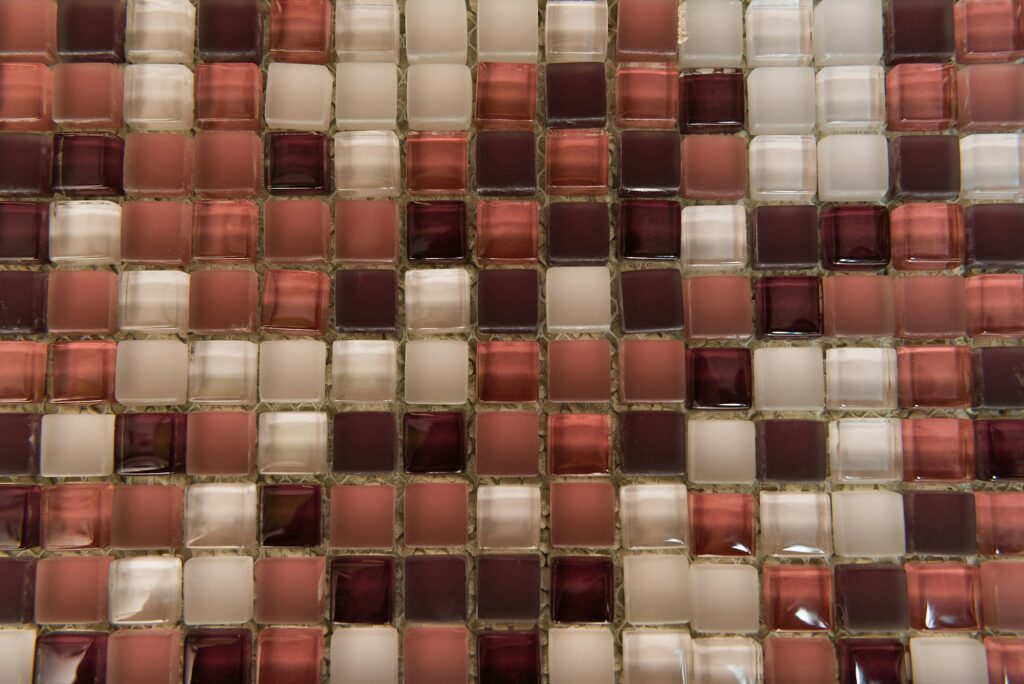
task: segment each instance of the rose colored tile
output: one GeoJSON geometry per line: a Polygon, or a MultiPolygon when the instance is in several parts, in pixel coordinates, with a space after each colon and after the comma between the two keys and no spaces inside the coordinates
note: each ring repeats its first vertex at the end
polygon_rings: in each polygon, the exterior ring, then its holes
{"type": "Polygon", "coordinates": [[[681,153],[681,191],[684,198],[696,200],[712,200],[719,201],[741,199],[747,192],[747,154],[745,137],[732,136],[687,135],[682,138],[681,153]]]}
{"type": "Polygon", "coordinates": [[[35,616],[38,624],[88,624],[107,621],[108,578],[109,566],[113,559],[107,556],[67,556],[41,559],[37,566],[35,616]]]}
{"type": "Polygon", "coordinates": [[[469,633],[464,626],[410,626],[405,631],[403,637],[403,671],[405,684],[444,684],[468,681],[469,671],[469,633]]]}
{"type": "Polygon", "coordinates": [[[550,195],[561,196],[603,194],[608,187],[608,156],[609,140],[608,133],[603,130],[550,130],[545,137],[547,190],[550,195]]]}
{"type": "Polygon", "coordinates": [[[405,486],[404,523],[405,531],[404,542],[406,546],[462,546],[467,543],[468,497],[467,488],[464,483],[436,482],[416,482],[405,486]]]}
{"type": "Polygon", "coordinates": [[[33,403],[43,401],[45,397],[47,352],[47,344],[40,342],[2,341],[0,345],[0,403],[33,403]]]}
{"type": "Polygon", "coordinates": [[[258,206],[255,202],[241,201],[198,201],[194,205],[192,248],[194,260],[200,262],[251,262],[255,261],[259,214],[258,206]]]}
{"type": "Polygon", "coordinates": [[[907,552],[922,555],[964,556],[977,554],[977,544],[974,501],[972,492],[926,491],[905,491],[903,494],[907,552]]]}
{"type": "Polygon", "coordinates": [[[886,107],[888,114],[888,128],[897,131],[943,131],[953,124],[953,100],[956,87],[956,70],[952,65],[940,64],[901,64],[894,67],[886,76],[886,107]]]}
{"type": "Polygon", "coordinates": [[[964,261],[964,231],[963,210],[959,205],[930,203],[907,203],[893,209],[891,216],[891,246],[893,267],[903,270],[937,270],[955,268],[964,261]]]}
{"type": "Polygon", "coordinates": [[[752,294],[749,277],[744,276],[723,276],[689,277],[684,279],[684,293],[686,330],[689,337],[700,339],[736,338],[749,337],[752,333],[752,294]]]}
{"type": "Polygon", "coordinates": [[[256,452],[256,416],[254,412],[242,411],[217,412],[199,412],[189,414],[186,472],[192,475],[247,475],[254,471],[256,452]]]}
{"type": "Polygon", "coordinates": [[[518,620],[533,622],[539,618],[541,587],[541,568],[540,557],[535,555],[507,555],[488,554],[478,557],[475,577],[476,581],[477,617],[481,620],[509,621],[518,620]]]}
{"type": "Polygon", "coordinates": [[[547,362],[548,382],[548,397],[550,401],[561,402],[607,402],[610,398],[611,373],[610,344],[605,340],[558,340],[549,342],[547,362]]]}
{"type": "Polygon", "coordinates": [[[1000,561],[988,561],[982,563],[980,567],[981,595],[984,623],[987,628],[1000,631],[1020,631],[1024,622],[1024,563],[1000,561]]]}
{"type": "Polygon", "coordinates": [[[257,640],[256,673],[257,684],[274,684],[278,682],[285,682],[289,684],[315,684],[321,680],[324,640],[321,628],[269,628],[260,631],[257,640]]]}
{"type": "Polygon", "coordinates": [[[896,308],[897,336],[912,338],[932,338],[959,337],[966,333],[966,298],[965,279],[958,276],[915,276],[894,279],[893,284],[896,308]],[[922,306],[922,302],[928,302],[929,306],[922,306]]]}
{"type": "Polygon", "coordinates": [[[595,623],[612,622],[614,615],[614,573],[611,558],[597,556],[564,556],[553,559],[551,563],[551,618],[556,623],[595,623]]]}
{"type": "Polygon", "coordinates": [[[482,131],[477,134],[475,144],[475,186],[478,194],[490,196],[499,195],[532,196],[536,191],[536,157],[537,141],[532,131],[482,131]]]}
{"type": "Polygon", "coordinates": [[[692,493],[688,496],[690,524],[690,545],[693,555],[732,556],[750,556],[754,554],[754,523],[753,498],[750,494],[732,493],[692,493]]]}
{"type": "Polygon", "coordinates": [[[394,471],[397,450],[397,428],[394,414],[386,411],[352,411],[335,413],[333,424],[333,451],[332,468],[335,473],[389,473],[394,471]]]}
{"type": "Polygon", "coordinates": [[[677,41],[678,5],[672,0],[623,0],[618,6],[616,56],[619,61],[666,62],[676,62],[678,50],[677,41]]]}
{"type": "Polygon", "coordinates": [[[268,200],[264,205],[264,255],[267,260],[278,263],[296,263],[323,262],[327,260],[328,251],[330,215],[328,204],[318,200],[268,200]]]}
{"type": "Polygon", "coordinates": [[[835,566],[835,594],[837,627],[854,633],[875,632],[897,632],[906,630],[909,626],[909,616],[906,575],[903,567],[899,565],[858,563],[835,566]]]}
{"type": "Polygon", "coordinates": [[[413,194],[464,194],[468,186],[468,136],[464,133],[411,133],[406,140],[406,175],[409,192],[413,194]]]}
{"type": "Polygon", "coordinates": [[[333,30],[331,3],[327,0],[276,0],[271,3],[269,22],[269,54],[273,61],[323,64],[329,61],[333,30]]]}
{"type": "Polygon", "coordinates": [[[42,515],[41,538],[43,548],[50,550],[69,549],[104,548],[110,544],[110,526],[113,484],[84,484],[64,484],[45,488],[42,493],[42,515]]]}
{"type": "Polygon", "coordinates": [[[482,200],[477,204],[476,247],[478,260],[485,264],[533,263],[537,260],[539,237],[538,204],[534,201],[504,200],[482,200]]]}
{"type": "Polygon", "coordinates": [[[100,129],[111,130],[120,128],[123,122],[123,74],[118,65],[102,63],[60,63],[53,68],[53,103],[52,114],[55,122],[67,130],[91,130],[100,129]]]}
{"type": "Polygon", "coordinates": [[[404,600],[406,620],[413,622],[465,622],[467,615],[467,558],[460,555],[408,556],[404,562],[404,600]]]}
{"type": "Polygon", "coordinates": [[[238,334],[255,332],[256,326],[256,314],[259,295],[257,273],[246,270],[202,270],[191,273],[190,289],[189,326],[192,331],[202,334],[238,334]]]}
{"type": "Polygon", "coordinates": [[[679,114],[679,88],[677,82],[677,69],[673,66],[649,66],[647,67],[621,67],[617,69],[615,79],[615,90],[616,96],[615,109],[617,126],[624,128],[674,128],[679,114]]]}
{"type": "Polygon", "coordinates": [[[828,630],[833,626],[832,607],[832,574],[830,568],[819,566],[791,566],[769,565],[763,568],[762,588],[765,605],[765,623],[769,630],[796,631],[828,630]]]}
{"type": "Polygon", "coordinates": [[[683,342],[679,340],[631,340],[621,341],[619,348],[620,399],[625,402],[657,403],[662,402],[678,402],[686,400],[686,351],[683,342]]]}
{"type": "Polygon", "coordinates": [[[535,119],[537,95],[536,91],[537,67],[533,64],[479,62],[477,66],[476,105],[475,115],[478,128],[485,129],[496,129],[531,130],[535,119]]]}
{"type": "Polygon", "coordinates": [[[987,62],[1010,62],[1024,56],[1024,36],[1020,25],[1021,7],[1019,0],[965,0],[953,4],[954,30],[957,60],[962,63],[987,62]]]}
{"type": "Polygon", "coordinates": [[[905,567],[907,578],[911,628],[922,630],[975,630],[981,628],[981,605],[979,567],[958,563],[907,563],[905,567]]]}
{"type": "Polygon", "coordinates": [[[607,474],[609,470],[609,436],[610,428],[608,416],[600,414],[561,413],[549,415],[547,423],[547,456],[549,473],[555,475],[578,475],[607,474]]]}
{"type": "Polygon", "coordinates": [[[1008,637],[985,637],[984,642],[987,654],[989,677],[989,684],[1017,684],[1017,682],[1024,681],[1024,639],[1008,637]]]}
{"type": "Polygon", "coordinates": [[[973,337],[982,336],[1016,336],[1024,334],[1024,275],[1016,274],[984,274],[967,277],[967,296],[968,334],[973,337]]]}
{"type": "Polygon", "coordinates": [[[48,300],[47,321],[49,332],[61,334],[108,335],[118,331],[118,292],[119,286],[117,274],[107,271],[58,271],[49,273],[47,292],[48,300]]]}
{"type": "Polygon", "coordinates": [[[325,332],[328,316],[327,309],[329,297],[330,281],[326,274],[312,271],[272,270],[264,273],[261,307],[262,314],[261,323],[262,330],[279,334],[302,335],[321,335],[325,332]]]}
{"type": "Polygon", "coordinates": [[[835,681],[837,676],[837,663],[835,649],[831,641],[826,638],[813,638],[807,637],[785,638],[767,638],[764,644],[765,652],[765,684],[816,684],[835,681]]]}
{"type": "Polygon", "coordinates": [[[129,133],[125,139],[124,178],[125,191],[129,194],[150,197],[177,197],[191,194],[192,188],[193,158],[193,144],[190,136],[173,133],[148,133],[129,133]]]}
{"type": "Polygon", "coordinates": [[[173,629],[149,629],[145,630],[121,630],[111,634],[108,641],[107,656],[107,684],[131,684],[135,682],[146,682],[150,684],[174,684],[180,680],[181,674],[180,654],[181,650],[180,632],[173,629]]]}
{"type": "Polygon", "coordinates": [[[114,549],[176,549],[181,545],[183,531],[184,487],[171,485],[125,485],[114,488],[110,526],[110,544],[114,549]]]}
{"type": "Polygon", "coordinates": [[[116,361],[116,343],[112,341],[108,342],[60,342],[53,345],[50,401],[54,403],[83,404],[108,403],[114,401],[114,376],[116,361]]]}
{"type": "Polygon", "coordinates": [[[927,347],[901,347],[897,350],[898,358],[899,392],[900,406],[905,408],[922,407],[938,407],[953,408],[971,406],[971,368],[969,347],[959,346],[931,346],[927,347]]]}
{"type": "Polygon", "coordinates": [[[538,343],[534,341],[482,341],[477,344],[476,359],[478,399],[483,402],[513,403],[532,402],[538,400],[540,376],[540,351],[538,343]]]}
{"type": "Polygon", "coordinates": [[[52,93],[52,79],[50,71],[44,64],[0,64],[0,131],[47,131],[53,128],[51,109],[52,93]]]}
{"type": "Polygon", "coordinates": [[[49,248],[49,204],[44,202],[5,202],[0,205],[0,262],[32,264],[45,262],[48,258],[49,248]]]}
{"type": "Polygon", "coordinates": [[[56,3],[33,0],[12,0],[0,6],[0,62],[30,62],[48,64],[54,63],[56,56],[56,3]]]}
{"type": "Polygon", "coordinates": [[[329,540],[331,548],[391,548],[394,542],[395,498],[394,486],[386,485],[349,485],[332,487],[330,494],[330,523],[329,540]]]}
{"type": "Polygon", "coordinates": [[[979,552],[985,555],[1004,555],[1011,556],[1024,554],[1024,493],[1016,492],[987,492],[977,491],[975,495],[976,520],[979,552]]]}
{"type": "Polygon", "coordinates": [[[325,604],[325,575],[326,559],[322,557],[270,557],[259,559],[255,565],[255,604],[254,621],[263,624],[292,624],[319,623],[323,619],[325,604]]]}
{"type": "Polygon", "coordinates": [[[39,545],[40,537],[40,512],[41,490],[39,486],[24,486],[8,485],[0,488],[0,548],[9,549],[31,548],[39,545]]]}
{"type": "Polygon", "coordinates": [[[957,72],[957,127],[964,132],[993,132],[1014,130],[1024,126],[1024,106],[1020,103],[1024,94],[1024,68],[1019,64],[987,64],[969,66],[957,72]]]}
{"type": "Polygon", "coordinates": [[[395,604],[395,558],[388,556],[342,556],[333,559],[330,568],[331,618],[334,623],[387,624],[393,619],[395,604]]]}
{"type": "Polygon", "coordinates": [[[336,261],[395,263],[398,252],[399,215],[397,203],[391,200],[337,200],[334,206],[335,257],[336,261]]]}
{"type": "Polygon", "coordinates": [[[477,413],[475,419],[476,474],[484,476],[527,476],[536,475],[538,471],[538,455],[540,444],[537,412],[513,411],[483,411],[477,413]]]}
{"type": "Polygon", "coordinates": [[[249,131],[233,131],[207,130],[196,133],[194,141],[194,186],[196,194],[214,198],[254,197],[262,191],[263,162],[262,143],[258,135],[249,131]]]}
{"type": "Polygon", "coordinates": [[[832,276],[823,278],[823,306],[826,335],[844,337],[887,337],[895,334],[895,311],[891,277],[882,275],[851,275],[847,276],[832,276]]]}
{"type": "Polygon", "coordinates": [[[973,422],[967,419],[945,418],[921,418],[902,420],[902,440],[904,481],[967,481],[974,478],[974,437],[973,422]]]}
{"type": "Polygon", "coordinates": [[[245,130],[256,130],[260,128],[262,117],[263,76],[257,64],[198,64],[195,71],[195,118],[197,126],[202,129],[245,130]]]}
{"type": "Polygon", "coordinates": [[[615,536],[614,525],[615,491],[610,482],[594,481],[590,482],[554,482],[550,487],[551,544],[557,547],[608,547],[613,545],[615,536]]]}
{"type": "MultiPolygon", "coordinates": [[[[138,200],[125,202],[122,206],[121,259],[128,263],[180,266],[186,265],[190,262],[193,222],[193,208],[188,203],[138,200]]],[[[191,173],[191,162],[188,167],[189,177],[191,173]]]]}

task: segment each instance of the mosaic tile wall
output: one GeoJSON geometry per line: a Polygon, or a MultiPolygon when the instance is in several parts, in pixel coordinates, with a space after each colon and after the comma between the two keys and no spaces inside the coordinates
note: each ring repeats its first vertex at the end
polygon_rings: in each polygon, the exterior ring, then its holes
{"type": "Polygon", "coordinates": [[[198,0],[0,0],[0,684],[617,684],[1022,684],[1024,676],[1024,219],[1024,14],[1019,0],[617,0],[475,0],[198,0]]]}

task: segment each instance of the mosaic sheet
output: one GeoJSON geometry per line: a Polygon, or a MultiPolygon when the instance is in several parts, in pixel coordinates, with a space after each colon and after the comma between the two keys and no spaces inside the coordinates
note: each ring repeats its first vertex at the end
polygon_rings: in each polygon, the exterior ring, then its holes
{"type": "Polygon", "coordinates": [[[1024,17],[1021,0],[547,0],[271,0],[1,0],[0,24],[0,682],[7,684],[537,684],[1020,684],[1024,679],[1024,296],[1024,17]]]}

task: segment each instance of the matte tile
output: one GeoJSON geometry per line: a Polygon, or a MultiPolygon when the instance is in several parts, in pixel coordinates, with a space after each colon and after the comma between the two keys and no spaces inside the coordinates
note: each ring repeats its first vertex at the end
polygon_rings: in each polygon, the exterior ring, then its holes
{"type": "Polygon", "coordinates": [[[548,205],[547,227],[548,231],[548,257],[550,262],[557,265],[572,264],[607,263],[609,256],[609,245],[611,241],[608,205],[603,202],[553,202],[548,205]]]}
{"type": "Polygon", "coordinates": [[[334,287],[335,325],[336,329],[343,332],[392,332],[397,329],[398,311],[398,279],[396,271],[379,269],[345,269],[336,272],[334,287]]]}
{"type": "Polygon", "coordinates": [[[479,557],[475,576],[476,582],[477,617],[481,620],[510,621],[537,621],[540,608],[541,578],[540,557],[532,555],[503,555],[487,554],[479,557]]]}
{"type": "Polygon", "coordinates": [[[581,61],[568,63],[552,63],[547,66],[546,75],[547,88],[545,101],[547,106],[546,124],[554,128],[593,128],[605,126],[607,107],[605,69],[603,63],[581,61]]]}
{"type": "Polygon", "coordinates": [[[476,135],[476,191],[482,195],[533,195],[536,190],[536,140],[533,132],[521,131],[482,131],[476,135]]]}
{"type": "Polygon", "coordinates": [[[835,593],[837,626],[855,633],[868,632],[896,632],[906,630],[909,625],[909,619],[906,576],[902,566],[882,564],[853,564],[835,566],[835,593]]]}
{"type": "Polygon", "coordinates": [[[467,618],[467,562],[464,556],[444,556],[432,555],[407,557],[404,564],[404,594],[406,619],[415,622],[461,622],[467,618]]]}

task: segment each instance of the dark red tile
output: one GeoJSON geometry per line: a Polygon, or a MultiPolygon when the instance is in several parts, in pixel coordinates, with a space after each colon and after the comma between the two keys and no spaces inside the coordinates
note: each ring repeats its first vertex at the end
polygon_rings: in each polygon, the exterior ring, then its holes
{"type": "Polygon", "coordinates": [[[802,631],[829,630],[833,625],[833,591],[831,570],[827,567],[808,565],[766,565],[762,570],[762,588],[765,607],[764,623],[768,629],[783,631],[802,631]]]}
{"type": "Polygon", "coordinates": [[[968,259],[971,264],[978,267],[1019,268],[1024,265],[1024,204],[974,204],[964,210],[968,259]]]}
{"type": "Polygon", "coordinates": [[[119,0],[64,0],[57,4],[57,52],[62,62],[123,62],[125,39],[125,4],[119,0]]]}
{"type": "Polygon", "coordinates": [[[398,273],[390,269],[347,269],[335,271],[335,327],[342,332],[393,332],[397,329],[398,309],[398,273]]]}
{"type": "Polygon", "coordinates": [[[469,141],[468,134],[463,132],[415,132],[408,135],[406,139],[406,181],[409,192],[418,195],[465,195],[468,189],[468,159],[469,141]]]}
{"type": "Polygon", "coordinates": [[[554,202],[548,205],[548,259],[553,265],[606,263],[609,257],[610,227],[608,205],[601,202],[554,202]]]}
{"type": "Polygon", "coordinates": [[[885,564],[851,564],[835,566],[835,602],[837,627],[852,632],[901,632],[909,628],[909,614],[906,576],[902,566],[885,564]]]}
{"type": "Polygon", "coordinates": [[[54,191],[73,197],[123,195],[123,166],[124,140],[118,136],[107,134],[59,134],[54,137],[53,182],[54,191]]]}
{"type": "Polygon", "coordinates": [[[537,331],[539,316],[539,275],[535,269],[483,269],[478,271],[477,286],[477,324],[480,331],[488,333],[532,333],[537,331]]]}
{"type": "Polygon", "coordinates": [[[331,588],[332,622],[339,623],[372,624],[389,624],[394,616],[395,590],[395,558],[388,556],[344,556],[333,559],[331,565],[331,588]]]}
{"type": "Polygon", "coordinates": [[[627,474],[680,475],[685,474],[685,417],[682,413],[670,411],[630,411],[620,414],[619,435],[619,449],[621,456],[620,469],[627,474]]]}
{"type": "Polygon", "coordinates": [[[145,476],[183,472],[187,440],[186,423],[187,415],[180,413],[119,414],[116,419],[115,438],[115,463],[117,473],[123,476],[145,476]]]}
{"type": "Polygon", "coordinates": [[[557,623],[610,623],[614,617],[614,570],[611,558],[596,556],[557,557],[551,561],[551,619],[557,623]]]}
{"type": "Polygon", "coordinates": [[[326,135],[315,133],[268,133],[266,137],[265,170],[265,181],[268,192],[277,195],[317,195],[328,194],[331,190],[329,139],[326,135]]]}
{"type": "Polygon", "coordinates": [[[894,63],[913,61],[928,61],[943,62],[952,57],[954,50],[954,25],[952,4],[943,0],[895,0],[886,5],[885,20],[885,50],[887,61],[894,63]]]}
{"type": "Polygon", "coordinates": [[[260,62],[263,50],[263,37],[262,4],[257,0],[206,0],[199,8],[197,15],[197,38],[198,56],[205,62],[260,62]]]}
{"type": "Polygon", "coordinates": [[[322,498],[320,485],[262,485],[261,490],[261,545],[271,547],[315,547],[321,544],[321,520],[322,498]]]}
{"type": "Polygon", "coordinates": [[[758,205],[752,215],[753,245],[753,264],[756,268],[767,269],[792,269],[815,268],[818,262],[818,236],[817,211],[814,206],[774,206],[758,205]]]}
{"type": "Polygon", "coordinates": [[[826,446],[827,424],[821,421],[807,420],[765,420],[756,422],[756,447],[758,466],[758,479],[780,482],[817,482],[826,479],[826,446]]]}
{"type": "Polygon", "coordinates": [[[626,271],[620,273],[620,287],[619,298],[622,327],[624,332],[660,332],[681,330],[683,326],[682,282],[678,269],[646,269],[642,270],[626,271]]]}
{"type": "Polygon", "coordinates": [[[740,493],[691,493],[688,497],[690,533],[690,546],[692,554],[696,556],[708,555],[717,556],[752,556],[755,552],[754,521],[754,503],[752,495],[740,493]]]}
{"type": "Polygon", "coordinates": [[[480,131],[476,136],[475,144],[476,156],[476,189],[478,194],[487,196],[494,195],[512,196],[521,195],[533,195],[536,191],[536,154],[537,144],[533,131],[480,131]]]}
{"type": "Polygon", "coordinates": [[[263,331],[287,335],[323,335],[326,329],[330,282],[328,276],[321,272],[292,270],[268,270],[263,275],[262,309],[261,327],[263,331]]]}
{"type": "Polygon", "coordinates": [[[34,599],[36,558],[0,558],[0,623],[9,624],[32,623],[34,614],[34,599]]]}
{"type": "Polygon", "coordinates": [[[673,200],[624,200],[619,204],[618,215],[618,245],[620,258],[628,259],[679,259],[681,249],[681,213],[679,203],[673,200]]]}
{"type": "Polygon", "coordinates": [[[890,139],[890,159],[891,191],[895,199],[951,199],[958,196],[960,189],[960,167],[959,140],[955,135],[904,135],[890,139]]]}
{"type": "Polygon", "coordinates": [[[1016,419],[975,420],[975,451],[977,467],[977,479],[982,480],[1013,480],[1024,479],[1024,420],[1016,419]]]}
{"type": "Polygon", "coordinates": [[[38,546],[40,531],[40,487],[32,485],[5,485],[0,487],[0,539],[0,549],[26,549],[38,546]]]}
{"type": "Polygon", "coordinates": [[[7,476],[30,475],[36,472],[41,416],[37,414],[15,413],[0,414],[0,475],[7,476]]]}
{"type": "Polygon", "coordinates": [[[823,262],[826,268],[837,270],[870,270],[883,268],[888,264],[890,251],[890,230],[889,211],[883,206],[851,205],[828,206],[821,214],[823,253],[823,262]]]}
{"type": "Polygon", "coordinates": [[[434,201],[430,202],[409,202],[406,207],[407,255],[410,261],[419,262],[452,263],[465,261],[467,256],[467,220],[466,203],[462,201],[434,201]]]}
{"type": "Polygon", "coordinates": [[[973,350],[974,406],[981,408],[998,408],[1003,409],[1024,408],[1024,347],[987,347],[973,350]]]}
{"type": "Polygon", "coordinates": [[[541,568],[540,557],[535,555],[498,555],[486,554],[477,559],[476,582],[477,617],[481,620],[510,621],[537,621],[540,609],[541,579],[541,568]]]}
{"type": "Polygon", "coordinates": [[[618,184],[620,195],[674,195],[679,192],[681,167],[680,162],[680,135],[674,131],[652,130],[633,130],[621,132],[619,138],[619,167],[618,184]]]}
{"type": "Polygon", "coordinates": [[[194,684],[248,684],[251,680],[251,663],[252,641],[251,632],[247,629],[193,629],[186,634],[184,642],[184,681],[194,684]]]}
{"type": "Polygon", "coordinates": [[[820,294],[820,279],[816,277],[780,277],[764,277],[757,281],[755,295],[755,315],[757,323],[757,337],[762,338],[782,338],[786,339],[816,337],[822,334],[822,318],[819,304],[820,294]]]}
{"type": "Polygon", "coordinates": [[[406,557],[404,564],[404,582],[405,620],[416,622],[465,622],[467,615],[467,564],[465,556],[432,555],[406,557]]]}
{"type": "MultiPolygon", "coordinates": [[[[108,633],[100,632],[52,632],[39,635],[36,642],[35,665],[35,684],[102,684],[106,683],[108,633]]],[[[200,679],[193,677],[190,681],[194,684],[209,684],[215,680],[209,679],[200,679]]],[[[229,680],[217,680],[225,684],[229,684],[229,680]]]]}
{"type": "Polygon", "coordinates": [[[465,415],[461,412],[409,412],[404,415],[404,465],[407,473],[457,473],[464,471],[466,458],[466,436],[465,415]]]}
{"type": "Polygon", "coordinates": [[[48,259],[49,223],[49,205],[44,202],[0,202],[0,261],[19,263],[43,263],[48,259]]]}
{"type": "Polygon", "coordinates": [[[977,546],[974,497],[972,492],[909,491],[903,493],[907,552],[923,555],[950,555],[967,556],[977,554],[977,546]]]}
{"type": "Polygon", "coordinates": [[[548,415],[547,432],[548,462],[549,472],[554,475],[582,475],[605,474],[609,472],[609,420],[605,414],[560,413],[548,415]]]}
{"type": "Polygon", "coordinates": [[[47,309],[46,288],[46,276],[43,272],[10,270],[0,272],[0,334],[37,334],[46,332],[46,313],[47,309]]]}
{"type": "Polygon", "coordinates": [[[524,632],[502,630],[481,632],[477,637],[477,683],[482,684],[540,684],[542,675],[540,634],[536,631],[524,632]]]}
{"type": "Polygon", "coordinates": [[[605,70],[605,65],[600,62],[581,62],[577,63],[556,63],[548,64],[546,70],[546,84],[547,126],[554,128],[590,128],[603,127],[607,119],[607,104],[605,70]]]}
{"type": "Polygon", "coordinates": [[[52,137],[46,134],[30,133],[0,133],[0,159],[19,159],[19,164],[0,164],[0,197],[15,196],[46,196],[51,193],[54,146],[52,137]]]}
{"type": "Polygon", "coordinates": [[[841,638],[837,642],[840,684],[906,684],[909,680],[909,667],[908,658],[903,644],[898,639],[859,639],[841,638]]]}
{"type": "Polygon", "coordinates": [[[706,133],[732,133],[743,130],[745,111],[744,81],[742,72],[727,72],[717,71],[709,73],[685,73],[679,79],[679,123],[681,132],[685,134],[706,133]]]}
{"type": "Polygon", "coordinates": [[[540,344],[535,340],[513,341],[478,341],[476,351],[477,397],[479,401],[490,403],[519,403],[534,402],[538,400],[540,380],[540,344]]]}
{"type": "Polygon", "coordinates": [[[396,419],[394,413],[382,411],[347,411],[335,414],[333,421],[333,447],[332,470],[336,473],[389,473],[394,470],[397,447],[396,419]]]}
{"type": "Polygon", "coordinates": [[[688,395],[691,409],[720,409],[737,410],[750,408],[752,400],[752,388],[751,355],[749,349],[735,348],[697,348],[688,350],[688,369],[687,376],[690,383],[688,395]]]}
{"type": "Polygon", "coordinates": [[[479,62],[477,67],[476,82],[476,107],[475,114],[477,125],[480,129],[532,130],[536,115],[537,90],[536,92],[537,68],[536,64],[527,64],[500,62],[479,62]]]}

